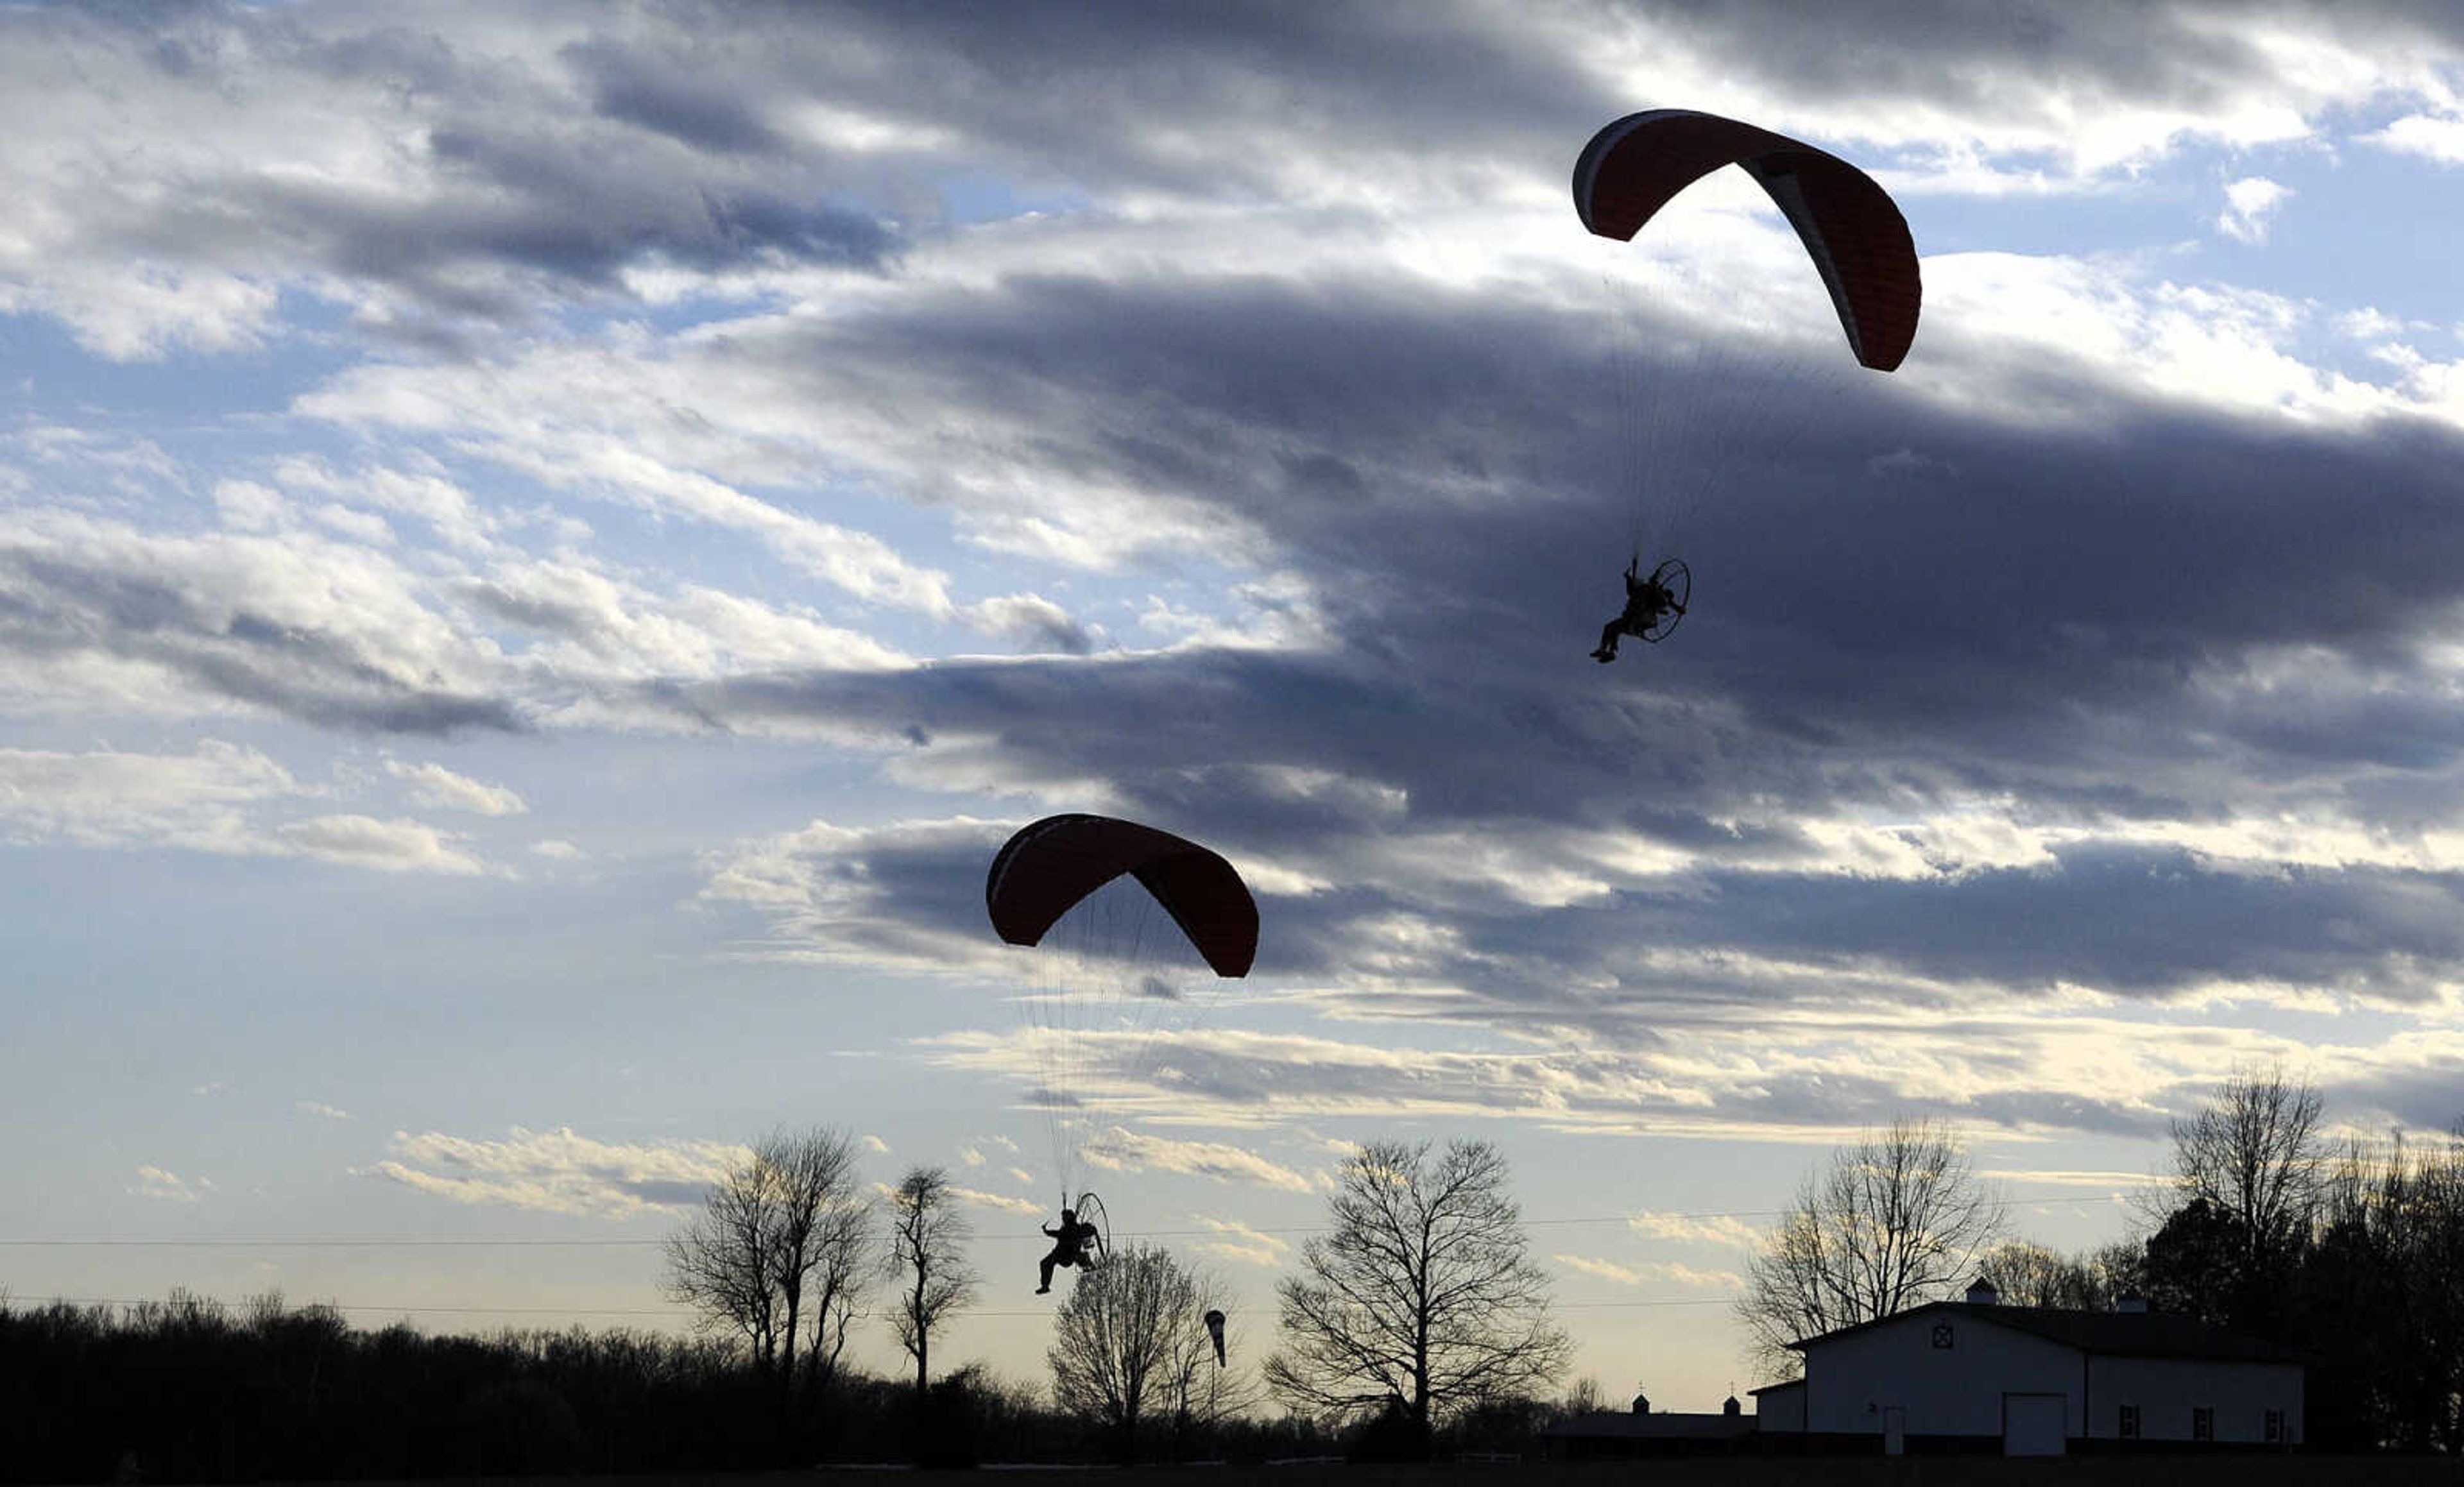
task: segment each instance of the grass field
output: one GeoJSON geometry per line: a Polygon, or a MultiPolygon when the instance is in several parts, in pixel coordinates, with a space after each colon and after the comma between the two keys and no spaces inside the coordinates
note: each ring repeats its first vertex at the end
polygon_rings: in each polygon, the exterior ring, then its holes
{"type": "MultiPolygon", "coordinates": [[[[1266,1466],[1032,1467],[925,1472],[885,1468],[839,1467],[811,1472],[590,1477],[594,1487],[847,1487],[869,1477],[920,1487],[988,1487],[1007,1479],[1020,1487],[1414,1487],[1423,1483],[1456,1487],[1986,1487],[1990,1484],[2109,1484],[2120,1487],[2464,1487],[2464,1460],[2448,1457],[2337,1457],[2296,1454],[2074,1456],[2049,1460],[2009,1460],[1988,1456],[1726,1458],[1403,1467],[1327,1464],[1266,1466]]],[[[510,1487],[573,1478],[456,1478],[449,1487],[510,1487]]],[[[407,1484],[361,1484],[355,1487],[411,1487],[407,1484]]]]}

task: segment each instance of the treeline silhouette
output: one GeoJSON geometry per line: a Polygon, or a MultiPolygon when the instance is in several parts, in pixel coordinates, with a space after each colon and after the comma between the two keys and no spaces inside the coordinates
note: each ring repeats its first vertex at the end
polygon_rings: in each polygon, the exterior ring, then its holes
{"type": "MultiPolygon", "coordinates": [[[[1035,1391],[971,1366],[934,1382],[919,1410],[913,1381],[844,1371],[821,1397],[781,1418],[771,1385],[739,1345],[630,1330],[507,1330],[489,1337],[425,1335],[404,1324],[356,1331],[329,1305],[292,1306],[271,1293],[235,1308],[176,1291],[168,1300],[124,1306],[0,1304],[0,1481],[257,1481],[759,1468],[833,1459],[966,1465],[977,1461],[1100,1459],[1092,1427],[1056,1412],[1035,1391]]],[[[1306,1421],[1232,1421],[1164,1444],[1183,1459],[1309,1454],[1339,1449],[1306,1421]]]]}

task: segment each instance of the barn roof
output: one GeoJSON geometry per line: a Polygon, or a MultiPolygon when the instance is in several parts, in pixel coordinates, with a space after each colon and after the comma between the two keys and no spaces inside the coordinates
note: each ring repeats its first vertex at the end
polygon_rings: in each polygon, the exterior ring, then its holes
{"type": "Polygon", "coordinates": [[[1882,1325],[1927,1314],[1970,1319],[2034,1335],[2088,1354],[2121,1357],[2157,1357],[2228,1362],[2301,1363],[2307,1358],[2300,1350],[2206,1324],[2191,1318],[2153,1312],[2095,1311],[1939,1301],[1881,1319],[1793,1342],[1788,1346],[1802,1350],[1882,1325]]]}

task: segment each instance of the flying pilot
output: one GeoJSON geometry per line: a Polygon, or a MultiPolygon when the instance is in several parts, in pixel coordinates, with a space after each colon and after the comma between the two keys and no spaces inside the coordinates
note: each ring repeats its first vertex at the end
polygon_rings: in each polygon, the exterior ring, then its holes
{"type": "Polygon", "coordinates": [[[1651,576],[1640,576],[1639,553],[1631,560],[1623,576],[1627,598],[1622,612],[1603,627],[1598,647],[1589,654],[1603,665],[1617,659],[1620,634],[1650,640],[1653,631],[1667,618],[1683,616],[1686,608],[1661,579],[1657,569],[1651,576]]]}
{"type": "Polygon", "coordinates": [[[1039,1261],[1041,1280],[1036,1295],[1048,1294],[1054,1267],[1091,1267],[1091,1260],[1085,1253],[1087,1245],[1097,1239],[1099,1232],[1093,1224],[1080,1221],[1074,1210],[1066,1208],[1061,1211],[1059,1227],[1045,1226],[1041,1231],[1055,1241],[1052,1250],[1039,1261]]]}

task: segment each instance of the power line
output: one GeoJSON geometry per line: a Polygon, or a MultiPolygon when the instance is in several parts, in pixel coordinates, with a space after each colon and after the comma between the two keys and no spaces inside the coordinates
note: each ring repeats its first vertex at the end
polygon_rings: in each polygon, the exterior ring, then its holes
{"type": "MultiPolygon", "coordinates": [[[[0,1248],[121,1248],[263,1249],[295,1248],[342,1249],[414,1248],[634,1248],[663,1245],[665,1238],[441,1238],[360,1236],[318,1238],[0,1238],[0,1248]]],[[[1651,1212],[1522,1219],[1526,1228],[1634,1223],[1646,1220],[1674,1222],[1776,1217],[1792,1211],[1787,1208],[1684,1212],[1672,1214],[1651,1212]]],[[[1330,1225],[1306,1225],[1263,1228],[1121,1230],[1120,1238],[1213,1237],[1249,1234],[1267,1236],[1303,1236],[1332,1232],[1330,1225]]],[[[2003,1200],[2008,1207],[2041,1209],[2079,1204],[2108,1204],[2125,1201],[2121,1192],[2031,1194],[2003,1200]]],[[[996,1232],[989,1238],[1042,1244],[1041,1236],[996,1232]]]]}
{"type": "MultiPolygon", "coordinates": [[[[681,1309],[568,1306],[393,1305],[320,1301],[304,1303],[299,1310],[325,1309],[346,1313],[380,1313],[387,1315],[627,1317],[693,1320],[701,1314],[681,1309]]],[[[1729,1305],[1733,1296],[1551,1302],[1551,1310],[1594,1310],[1729,1305]]],[[[41,1304],[94,1305],[134,1307],[169,1304],[164,1299],[61,1296],[47,1299],[41,1304]]],[[[1016,1319],[1052,1316],[1055,1308],[1024,1309],[964,1308],[950,1315],[961,1317],[1016,1319]]],[[[243,1307],[212,1298],[196,1299],[228,1311],[243,1307]]]]}

